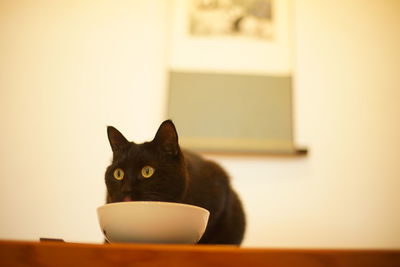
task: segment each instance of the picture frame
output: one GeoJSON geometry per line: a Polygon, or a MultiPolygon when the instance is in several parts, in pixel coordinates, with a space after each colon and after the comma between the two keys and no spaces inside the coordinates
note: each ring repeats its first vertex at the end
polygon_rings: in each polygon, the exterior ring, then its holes
{"type": "MultiPolygon", "coordinates": [[[[205,33],[193,32],[193,17],[196,12],[196,3],[201,4],[202,0],[175,0],[171,14],[169,53],[168,61],[169,75],[167,116],[175,121],[180,129],[180,141],[183,146],[197,151],[210,152],[245,153],[291,153],[295,150],[293,132],[292,99],[293,55],[291,9],[290,0],[269,0],[270,10],[270,26],[273,27],[269,36],[262,37],[257,35],[232,33],[228,31],[205,33]],[[246,99],[246,105],[240,104],[241,99],[246,99]]],[[[225,3],[248,5],[251,1],[221,1],[225,3]]],[[[218,1],[207,1],[219,7],[218,1]]]]}

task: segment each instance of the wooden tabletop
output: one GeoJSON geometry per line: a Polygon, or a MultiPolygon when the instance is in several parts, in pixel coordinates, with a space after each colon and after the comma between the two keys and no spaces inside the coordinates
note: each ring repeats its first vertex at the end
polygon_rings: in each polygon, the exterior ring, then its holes
{"type": "Polygon", "coordinates": [[[161,245],[139,244],[90,244],[55,242],[32,242],[10,241],[0,241],[0,266],[70,266],[74,267],[85,266],[134,266],[138,267],[143,266],[149,267],[158,266],[170,267],[175,266],[193,267],[202,266],[228,266],[255,267],[259,266],[270,267],[320,267],[325,266],[378,267],[400,267],[400,250],[352,250],[276,249],[241,248],[233,246],[199,245],[161,245]]]}

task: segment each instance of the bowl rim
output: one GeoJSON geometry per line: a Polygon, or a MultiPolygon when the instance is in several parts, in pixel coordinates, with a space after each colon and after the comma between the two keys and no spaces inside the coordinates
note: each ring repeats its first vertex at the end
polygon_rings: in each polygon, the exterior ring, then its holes
{"type": "Polygon", "coordinates": [[[140,203],[143,204],[145,203],[146,205],[148,204],[153,205],[151,204],[174,206],[181,206],[190,208],[194,208],[203,211],[201,212],[205,212],[209,215],[210,214],[209,210],[206,209],[201,207],[189,204],[173,202],[153,201],[127,201],[123,202],[118,202],[108,203],[98,207],[97,210],[97,211],[101,211],[99,210],[104,209],[110,206],[116,206],[129,204],[133,204],[135,205],[140,203]]]}

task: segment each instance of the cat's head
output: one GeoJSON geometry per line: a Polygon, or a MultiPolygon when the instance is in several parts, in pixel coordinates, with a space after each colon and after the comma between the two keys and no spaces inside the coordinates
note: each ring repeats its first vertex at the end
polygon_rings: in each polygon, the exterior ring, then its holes
{"type": "Polygon", "coordinates": [[[180,202],[184,196],[187,182],[186,170],[183,156],[178,143],[178,136],[174,124],[169,119],[161,124],[154,138],[151,142],[147,142],[140,144],[128,141],[118,130],[111,126],[107,128],[108,137],[113,153],[113,159],[111,164],[107,169],[105,175],[105,180],[107,188],[107,203],[127,201],[157,201],[180,202]]]}

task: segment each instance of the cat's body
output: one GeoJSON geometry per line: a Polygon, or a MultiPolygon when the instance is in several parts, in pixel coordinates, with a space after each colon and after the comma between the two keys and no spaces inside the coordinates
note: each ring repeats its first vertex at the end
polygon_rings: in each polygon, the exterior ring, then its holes
{"type": "Polygon", "coordinates": [[[241,203],[236,193],[232,190],[228,176],[222,168],[214,162],[206,160],[194,153],[180,149],[178,143],[178,137],[172,121],[165,121],[160,127],[153,141],[140,144],[129,142],[113,127],[108,127],[108,135],[114,154],[112,163],[106,170],[107,203],[125,201],[161,201],[185,203],[203,207],[210,211],[210,216],[206,232],[198,243],[219,244],[241,244],[245,228],[245,217],[241,203]],[[122,180],[120,173],[115,174],[117,170],[123,170],[122,180]]]}
{"type": "Polygon", "coordinates": [[[207,230],[200,242],[201,243],[234,244],[240,244],[242,240],[245,226],[245,219],[241,203],[236,193],[232,190],[228,176],[222,168],[214,162],[205,160],[199,156],[187,151],[183,152],[188,170],[189,181],[188,192],[182,202],[203,207],[210,211],[210,218],[207,230]]]}

